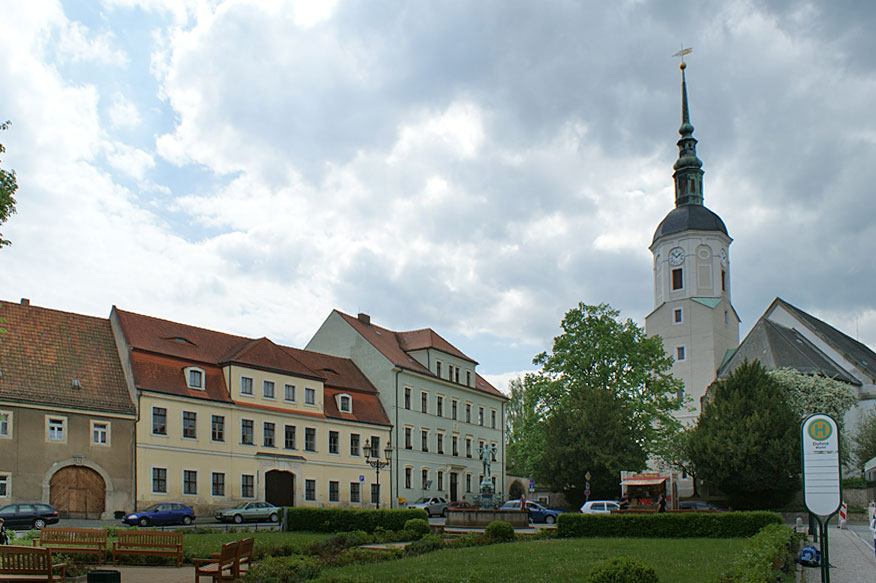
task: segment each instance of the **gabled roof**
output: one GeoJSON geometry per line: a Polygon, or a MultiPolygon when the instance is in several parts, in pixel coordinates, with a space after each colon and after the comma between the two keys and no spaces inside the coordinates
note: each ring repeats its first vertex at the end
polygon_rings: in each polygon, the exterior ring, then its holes
{"type": "Polygon", "coordinates": [[[724,362],[718,372],[718,379],[728,375],[744,361],[759,361],[768,370],[791,368],[805,374],[819,374],[855,385],[860,386],[860,382],[849,374],[795,329],[791,329],[762,317],[755,325],[729,359],[724,362]]]}
{"type": "Polygon", "coordinates": [[[876,381],[876,354],[869,347],[838,330],[832,326],[777,297],[765,314],[770,314],[776,307],[781,306],[807,325],[809,329],[825,342],[843,355],[850,361],[876,381]]]}
{"type": "Polygon", "coordinates": [[[463,353],[430,328],[420,330],[401,332],[397,333],[399,344],[403,350],[407,352],[428,349],[434,349],[470,362],[476,365],[478,363],[463,353]]]}
{"type": "Polygon", "coordinates": [[[306,366],[300,360],[295,358],[291,353],[268,339],[264,337],[260,339],[245,342],[220,362],[220,364],[232,363],[262,369],[268,369],[285,374],[292,374],[296,376],[321,380],[325,378],[306,366]]]}
{"type": "Polygon", "coordinates": [[[0,301],[0,327],[7,331],[0,333],[0,399],[56,408],[61,407],[122,414],[135,414],[135,408],[130,397],[109,321],[107,319],[64,312],[30,305],[0,301]],[[81,388],[73,388],[73,380],[79,381],[81,388]]]}

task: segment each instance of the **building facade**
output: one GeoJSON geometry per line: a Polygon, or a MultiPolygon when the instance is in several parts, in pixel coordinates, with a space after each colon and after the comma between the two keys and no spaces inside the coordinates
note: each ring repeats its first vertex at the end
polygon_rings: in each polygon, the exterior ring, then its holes
{"type": "Polygon", "coordinates": [[[378,389],[381,402],[394,426],[392,437],[392,494],[395,507],[426,496],[442,496],[451,501],[468,500],[478,493],[483,474],[480,456],[482,449],[496,450],[489,477],[496,492],[504,492],[504,420],[506,397],[476,373],[477,363],[430,329],[404,332],[397,332],[375,325],[366,313],[354,317],[334,310],[306,346],[307,350],[351,359],[378,389]]]}
{"type": "Polygon", "coordinates": [[[134,444],[135,406],[127,387],[109,323],[106,319],[63,312],[30,305],[24,298],[20,303],[0,302],[0,505],[13,502],[42,502],[52,504],[63,518],[113,518],[114,513],[132,509],[134,500],[134,444]]]}

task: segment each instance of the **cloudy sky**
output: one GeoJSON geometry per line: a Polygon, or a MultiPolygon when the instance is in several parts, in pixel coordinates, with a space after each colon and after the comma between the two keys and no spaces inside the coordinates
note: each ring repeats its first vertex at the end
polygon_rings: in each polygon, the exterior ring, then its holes
{"type": "Polygon", "coordinates": [[[532,356],[549,346],[564,312],[579,301],[610,304],[640,323],[653,307],[650,243],[655,227],[674,204],[671,177],[680,122],[680,73],[673,55],[683,44],[695,48],[687,60],[691,114],[705,171],[705,203],[722,217],[735,241],[731,248],[734,303],[746,331],[777,295],[875,347],[876,334],[876,8],[861,2],[435,1],[319,2],[162,0],[0,0],[0,118],[14,123],[0,138],[7,150],[1,165],[19,176],[18,211],[0,230],[14,245],[0,250],[0,298],[103,317],[112,307],[303,347],[332,309],[369,312],[376,323],[394,329],[433,328],[481,363],[480,371],[499,384],[518,371],[532,369],[532,356]]]}

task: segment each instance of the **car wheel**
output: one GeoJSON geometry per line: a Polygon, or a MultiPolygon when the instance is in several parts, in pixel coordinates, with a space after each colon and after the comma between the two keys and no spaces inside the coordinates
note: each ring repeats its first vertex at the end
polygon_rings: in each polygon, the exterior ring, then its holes
{"type": "Polygon", "coordinates": [[[555,517],[551,515],[547,515],[545,519],[546,524],[553,524],[555,521],[555,517]]]}
{"type": "Polygon", "coordinates": [[[192,522],[192,518],[189,516],[184,516],[182,520],[183,524],[186,525],[190,525],[192,522]]]}
{"type": "Polygon", "coordinates": [[[279,518],[277,513],[271,513],[269,517],[269,521],[272,522],[278,522],[279,518]]]}
{"type": "Polygon", "coordinates": [[[138,522],[139,526],[143,527],[147,527],[151,524],[150,523],[149,519],[145,517],[141,517],[138,522]]]}
{"type": "Polygon", "coordinates": [[[441,515],[442,517],[446,518],[448,514],[448,511],[446,507],[442,512],[441,515]]]}
{"type": "Polygon", "coordinates": [[[43,529],[46,525],[46,524],[45,520],[41,518],[36,518],[33,523],[33,527],[38,530],[39,530],[43,529]]]}
{"type": "Polygon", "coordinates": [[[233,522],[237,524],[240,524],[242,521],[243,520],[241,515],[239,514],[235,514],[233,517],[233,522]]]}

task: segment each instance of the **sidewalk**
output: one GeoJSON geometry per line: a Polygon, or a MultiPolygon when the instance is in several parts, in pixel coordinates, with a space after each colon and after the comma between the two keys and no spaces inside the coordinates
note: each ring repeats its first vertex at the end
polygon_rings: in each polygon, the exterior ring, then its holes
{"type": "MultiPolygon", "coordinates": [[[[863,537],[858,533],[845,529],[829,528],[828,538],[831,568],[830,573],[830,583],[873,583],[876,579],[876,557],[874,553],[872,536],[863,537]]],[[[804,583],[821,583],[821,570],[817,568],[804,568],[804,583]]]]}
{"type": "Polygon", "coordinates": [[[109,565],[102,565],[94,568],[101,570],[110,570],[119,571],[121,583],[194,583],[194,566],[186,565],[178,568],[174,566],[110,565],[109,565]]]}

